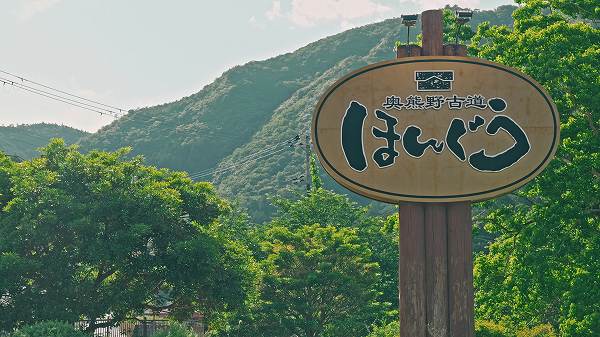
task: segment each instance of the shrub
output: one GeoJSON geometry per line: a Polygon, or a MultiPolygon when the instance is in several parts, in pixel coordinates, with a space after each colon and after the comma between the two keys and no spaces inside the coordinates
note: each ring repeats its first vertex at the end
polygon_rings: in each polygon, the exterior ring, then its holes
{"type": "Polygon", "coordinates": [[[81,331],[77,330],[70,323],[55,321],[45,321],[25,326],[20,328],[10,335],[10,337],[90,337],[90,336],[81,331]]]}
{"type": "MultiPolygon", "coordinates": [[[[485,321],[476,321],[475,326],[475,337],[557,337],[553,334],[543,334],[547,331],[553,333],[551,327],[545,325],[522,331],[516,336],[508,331],[509,330],[499,324],[489,321],[485,321]]],[[[373,326],[373,329],[367,337],[399,337],[399,323],[395,321],[383,326],[373,326]]]]}
{"type": "Polygon", "coordinates": [[[153,337],[196,337],[196,334],[189,328],[182,324],[173,322],[173,324],[172,322],[167,330],[165,330],[161,331],[153,335],[153,337]]]}
{"type": "Polygon", "coordinates": [[[499,324],[489,321],[479,320],[481,321],[476,321],[475,326],[475,337],[513,337],[508,332],[506,328],[499,324]]]}
{"type": "Polygon", "coordinates": [[[553,328],[550,324],[543,324],[545,325],[540,325],[529,329],[519,330],[521,331],[517,332],[516,337],[555,337],[557,336],[553,328]]]}
{"type": "Polygon", "coordinates": [[[384,326],[373,326],[373,330],[371,332],[367,337],[398,337],[399,335],[399,323],[398,321],[394,321],[384,326]]]}

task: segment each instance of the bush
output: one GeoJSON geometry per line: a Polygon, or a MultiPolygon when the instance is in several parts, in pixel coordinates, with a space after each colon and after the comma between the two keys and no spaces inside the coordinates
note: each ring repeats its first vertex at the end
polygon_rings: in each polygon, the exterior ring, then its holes
{"type": "MultiPolygon", "coordinates": [[[[476,321],[475,326],[475,337],[515,337],[514,335],[508,332],[502,325],[489,321],[476,321]]],[[[395,321],[383,326],[374,326],[372,332],[367,337],[399,337],[399,323],[395,321]]],[[[554,335],[546,335],[537,333],[539,326],[530,330],[523,331],[523,333],[531,332],[535,334],[518,334],[516,337],[557,337],[554,335]]]]}
{"type": "Polygon", "coordinates": [[[399,335],[399,321],[395,321],[383,326],[373,326],[373,330],[371,332],[367,337],[398,337],[399,335]]]}
{"type": "Polygon", "coordinates": [[[190,329],[184,325],[183,324],[172,322],[174,323],[171,323],[168,329],[163,331],[161,331],[153,335],[153,337],[196,337],[195,333],[190,329]]]}
{"type": "Polygon", "coordinates": [[[77,330],[70,323],[55,321],[47,321],[25,326],[20,328],[10,335],[10,337],[90,337],[90,336],[81,331],[77,330]]]}
{"type": "Polygon", "coordinates": [[[489,321],[480,320],[482,321],[476,321],[475,326],[475,337],[512,337],[502,325],[489,321]]]}
{"type": "Polygon", "coordinates": [[[540,325],[529,329],[519,330],[521,331],[517,332],[516,337],[555,337],[557,336],[553,328],[550,324],[543,324],[545,325],[540,325]]]}

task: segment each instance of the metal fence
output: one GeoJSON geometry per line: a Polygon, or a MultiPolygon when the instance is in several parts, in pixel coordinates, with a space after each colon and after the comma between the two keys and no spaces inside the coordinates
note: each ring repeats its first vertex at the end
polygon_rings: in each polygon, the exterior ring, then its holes
{"type": "MultiPolygon", "coordinates": [[[[143,319],[130,319],[122,322],[114,326],[98,328],[94,331],[93,336],[96,337],[152,337],[158,332],[168,329],[169,325],[169,320],[143,319]]],[[[205,337],[205,327],[203,321],[191,320],[191,321],[182,322],[195,332],[196,336],[201,337],[205,337]]],[[[75,327],[80,330],[85,330],[89,325],[91,321],[79,321],[75,323],[75,327]]],[[[96,324],[108,323],[108,320],[96,320],[96,324]]]]}

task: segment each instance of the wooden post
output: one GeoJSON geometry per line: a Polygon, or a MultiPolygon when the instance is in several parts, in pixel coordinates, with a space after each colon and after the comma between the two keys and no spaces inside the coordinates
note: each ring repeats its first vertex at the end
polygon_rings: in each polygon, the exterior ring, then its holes
{"type": "Polygon", "coordinates": [[[443,54],[443,44],[442,35],[443,31],[442,14],[442,10],[429,10],[423,12],[421,17],[422,29],[422,56],[437,56],[443,54]]]}
{"type": "Polygon", "coordinates": [[[401,45],[403,46],[398,46],[396,49],[397,58],[409,57],[414,56],[421,56],[421,47],[417,45],[401,45]]]}
{"type": "MultiPolygon", "coordinates": [[[[457,336],[474,337],[474,299],[473,276],[472,239],[472,218],[470,201],[460,203],[447,203],[448,231],[448,270],[449,312],[449,336],[457,336]]],[[[467,56],[467,46],[452,44],[444,46],[444,53],[448,56],[467,56]]]]}
{"type": "MultiPolygon", "coordinates": [[[[457,203],[400,203],[399,208],[400,225],[399,260],[399,283],[400,337],[474,337],[473,310],[473,271],[471,235],[471,202],[457,203]]],[[[397,49],[397,57],[446,55],[451,56],[466,56],[466,47],[461,45],[443,45],[442,34],[442,10],[430,10],[422,13],[422,28],[423,38],[422,49],[415,46],[402,46],[397,49]]]]}
{"type": "Polygon", "coordinates": [[[448,235],[446,204],[425,204],[425,222],[426,272],[426,289],[427,315],[426,320],[428,337],[446,337],[448,332],[448,243],[448,235]]]}
{"type": "Polygon", "coordinates": [[[449,326],[450,336],[457,336],[474,337],[474,301],[472,247],[472,229],[471,206],[471,202],[464,202],[462,203],[451,203],[447,204],[448,227],[448,280],[449,302],[449,326]]]}
{"type": "Polygon", "coordinates": [[[426,308],[425,285],[426,279],[425,262],[425,242],[424,223],[425,219],[424,212],[424,204],[416,203],[400,203],[399,209],[400,217],[400,223],[399,230],[400,234],[399,253],[399,306],[400,326],[401,336],[422,337],[426,337],[425,333],[426,325],[426,308]]]}

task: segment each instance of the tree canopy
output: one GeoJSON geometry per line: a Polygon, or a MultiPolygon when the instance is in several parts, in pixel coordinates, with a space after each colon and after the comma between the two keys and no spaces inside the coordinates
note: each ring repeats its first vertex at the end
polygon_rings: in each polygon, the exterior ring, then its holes
{"type": "Polygon", "coordinates": [[[555,159],[539,177],[514,194],[513,202],[493,207],[482,220],[486,229],[499,237],[475,260],[476,308],[478,317],[504,322],[513,327],[549,323],[558,328],[562,336],[596,336],[600,330],[600,174],[600,32],[595,26],[600,14],[596,1],[529,0],[520,2],[522,6],[514,13],[514,28],[481,25],[474,37],[471,52],[478,56],[521,69],[538,81],[549,91],[559,110],[561,118],[561,143],[555,159]]]}
{"type": "Polygon", "coordinates": [[[208,313],[219,308],[237,306],[245,300],[245,288],[252,278],[252,261],[249,252],[235,242],[223,239],[213,225],[218,216],[228,211],[229,205],[217,196],[209,183],[193,183],[185,174],[143,166],[141,158],[123,159],[127,151],[79,153],[75,147],[66,147],[62,141],[55,140],[42,150],[42,157],[16,164],[0,154],[0,325],[5,329],[26,323],[50,319],[73,321],[82,318],[93,319],[110,317],[117,321],[148,309],[159,310],[168,308],[172,314],[186,316],[196,309],[208,313]]]}

